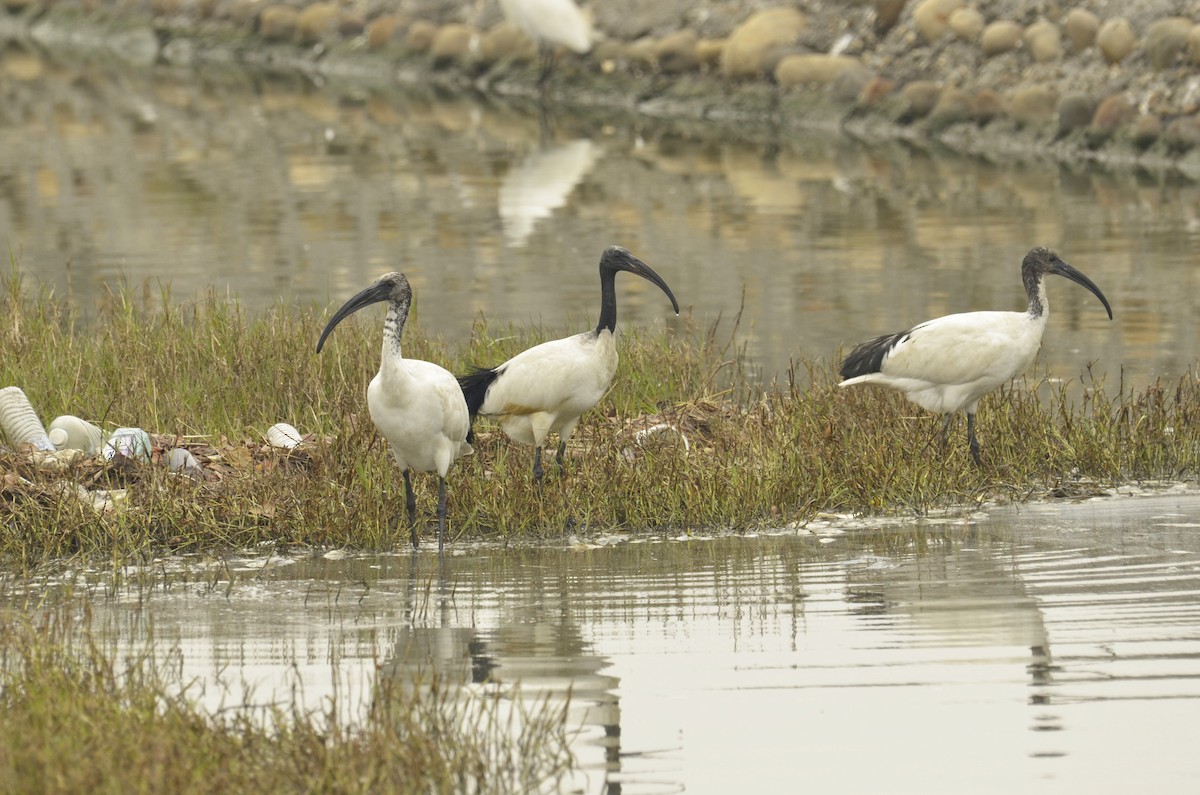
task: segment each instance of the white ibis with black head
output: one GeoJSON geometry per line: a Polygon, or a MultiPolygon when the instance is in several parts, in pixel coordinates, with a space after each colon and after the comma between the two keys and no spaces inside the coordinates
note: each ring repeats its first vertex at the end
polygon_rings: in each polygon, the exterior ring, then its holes
{"type": "Polygon", "coordinates": [[[403,473],[408,517],[414,549],[418,543],[416,524],[416,503],[409,470],[439,473],[438,509],[439,553],[443,550],[446,531],[446,501],[445,480],[450,465],[458,458],[473,451],[467,439],[470,430],[470,419],[462,392],[453,374],[438,365],[420,360],[403,358],[401,350],[401,337],[412,301],[412,290],[404,274],[392,272],[385,275],[347,301],[331,318],[320,336],[316,348],[318,354],[336,325],[353,313],[374,303],[387,302],[380,369],[367,387],[367,403],[370,415],[381,434],[386,438],[403,473]]]}
{"type": "Polygon", "coordinates": [[[594,33],[590,22],[573,0],[498,0],[506,17],[538,45],[541,58],[541,69],[539,85],[544,84],[553,66],[554,58],[554,47],[563,46],[578,54],[584,54],[592,48],[594,33]]]}
{"type": "Polygon", "coordinates": [[[542,452],[545,440],[550,433],[557,433],[560,439],[556,458],[561,471],[566,445],[582,414],[596,405],[609,388],[617,368],[618,356],[614,337],[617,319],[615,276],[620,271],[636,274],[654,283],[668,296],[677,315],[678,304],[670,288],[656,272],[624,248],[613,246],[604,250],[600,259],[601,307],[599,322],[594,330],[541,344],[526,350],[494,368],[479,368],[458,378],[470,414],[499,418],[503,430],[514,441],[535,446],[533,476],[539,486],[543,477],[542,452]]]}
{"type": "Polygon", "coordinates": [[[975,412],[980,399],[1025,370],[1037,355],[1046,325],[1049,308],[1043,279],[1048,273],[1062,276],[1090,290],[1102,302],[1111,320],[1112,310],[1106,297],[1088,277],[1061,260],[1056,253],[1040,246],[1029,251],[1022,262],[1022,280],[1029,300],[1026,312],[982,311],[954,314],[934,319],[898,333],[884,335],[858,345],[844,360],[841,367],[842,387],[863,383],[881,385],[901,391],[910,400],[928,410],[944,415],[942,434],[943,446],[952,416],[959,411],[967,412],[969,449],[976,465],[982,465],[975,430],[975,412]]]}

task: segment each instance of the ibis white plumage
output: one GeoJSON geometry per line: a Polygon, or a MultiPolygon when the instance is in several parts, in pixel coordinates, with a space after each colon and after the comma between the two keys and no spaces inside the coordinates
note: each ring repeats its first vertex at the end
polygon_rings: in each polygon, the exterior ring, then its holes
{"type": "Polygon", "coordinates": [[[608,389],[616,372],[618,356],[614,337],[617,319],[615,276],[620,271],[636,274],[654,283],[667,295],[677,315],[678,304],[670,288],[656,272],[624,248],[613,246],[604,250],[600,260],[601,308],[598,324],[594,330],[541,344],[526,350],[494,368],[479,368],[458,378],[470,414],[499,418],[503,431],[514,441],[535,446],[533,476],[539,486],[543,476],[542,449],[549,433],[558,433],[559,444],[556,458],[561,470],[566,445],[582,414],[596,405],[608,389]]]}
{"type": "Polygon", "coordinates": [[[954,314],[928,321],[901,332],[884,335],[858,345],[844,360],[841,367],[842,387],[858,384],[876,384],[901,391],[910,400],[924,408],[943,415],[942,440],[944,445],[951,418],[959,411],[967,412],[969,449],[976,464],[982,464],[975,429],[975,414],[979,400],[1025,370],[1037,355],[1047,322],[1049,306],[1043,278],[1049,274],[1062,276],[1088,289],[1102,302],[1111,320],[1112,310],[1106,297],[1088,277],[1061,260],[1057,254],[1041,246],[1029,250],[1022,263],[1022,279],[1029,302],[1026,312],[982,311],[954,314]]]}
{"type": "Polygon", "coordinates": [[[406,493],[406,504],[413,546],[417,547],[416,503],[409,470],[439,473],[438,505],[439,553],[443,550],[446,531],[446,475],[453,461],[473,451],[467,440],[470,429],[470,420],[463,394],[453,374],[436,364],[402,357],[401,338],[412,300],[412,289],[402,273],[388,273],[348,300],[331,318],[321,334],[316,347],[318,354],[335,326],[349,315],[374,303],[387,302],[380,368],[367,388],[367,403],[370,415],[381,434],[386,438],[403,475],[406,493]]]}
{"type": "Polygon", "coordinates": [[[562,46],[578,54],[586,53],[592,48],[594,33],[590,21],[572,0],[500,0],[501,7],[506,17],[538,45],[542,60],[542,67],[539,83],[545,83],[553,64],[553,47],[562,46]]]}

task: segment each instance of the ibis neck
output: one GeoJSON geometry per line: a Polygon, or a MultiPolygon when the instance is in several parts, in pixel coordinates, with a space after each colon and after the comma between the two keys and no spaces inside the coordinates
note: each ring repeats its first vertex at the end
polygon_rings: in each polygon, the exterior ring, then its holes
{"type": "Polygon", "coordinates": [[[1035,272],[1030,268],[1023,268],[1023,281],[1028,299],[1028,312],[1032,318],[1041,318],[1048,309],[1048,304],[1043,277],[1035,272]]]}
{"type": "Polygon", "coordinates": [[[382,356],[384,362],[402,359],[401,340],[403,330],[408,314],[408,307],[397,302],[389,303],[384,323],[383,344],[382,356]]]}
{"type": "Polygon", "coordinates": [[[599,319],[596,329],[596,335],[606,330],[611,333],[615,332],[617,320],[617,309],[615,287],[615,281],[616,269],[601,267],[600,273],[601,283],[601,307],[599,319]]]}

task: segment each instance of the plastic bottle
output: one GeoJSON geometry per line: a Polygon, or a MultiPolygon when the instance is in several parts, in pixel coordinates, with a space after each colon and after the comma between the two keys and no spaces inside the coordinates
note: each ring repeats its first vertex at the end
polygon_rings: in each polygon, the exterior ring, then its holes
{"type": "Polygon", "coordinates": [[[82,451],[88,456],[97,455],[104,443],[104,434],[101,428],[87,421],[72,415],[63,415],[54,419],[50,424],[48,436],[57,449],[74,449],[82,451]]]}
{"type": "Polygon", "coordinates": [[[291,449],[297,446],[302,440],[302,435],[296,428],[289,424],[285,423],[278,423],[273,425],[267,430],[266,437],[269,444],[274,447],[291,449]]]}
{"type": "Polygon", "coordinates": [[[28,443],[40,450],[51,451],[55,449],[45,429],[23,390],[15,386],[0,388],[0,426],[11,444],[15,447],[28,443]]]}
{"type": "Polygon", "coordinates": [[[101,451],[103,458],[112,460],[118,453],[130,459],[149,461],[151,457],[152,444],[148,433],[141,428],[131,427],[122,427],[113,431],[101,451]]]}

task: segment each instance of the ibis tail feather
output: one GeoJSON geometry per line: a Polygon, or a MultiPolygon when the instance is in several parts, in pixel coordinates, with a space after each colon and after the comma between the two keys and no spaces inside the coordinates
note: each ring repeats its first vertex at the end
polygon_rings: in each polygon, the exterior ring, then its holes
{"type": "Polygon", "coordinates": [[[902,332],[880,336],[860,344],[845,358],[841,366],[840,374],[844,380],[880,372],[883,365],[883,361],[896,346],[907,339],[911,330],[907,330],[902,332]]]}

